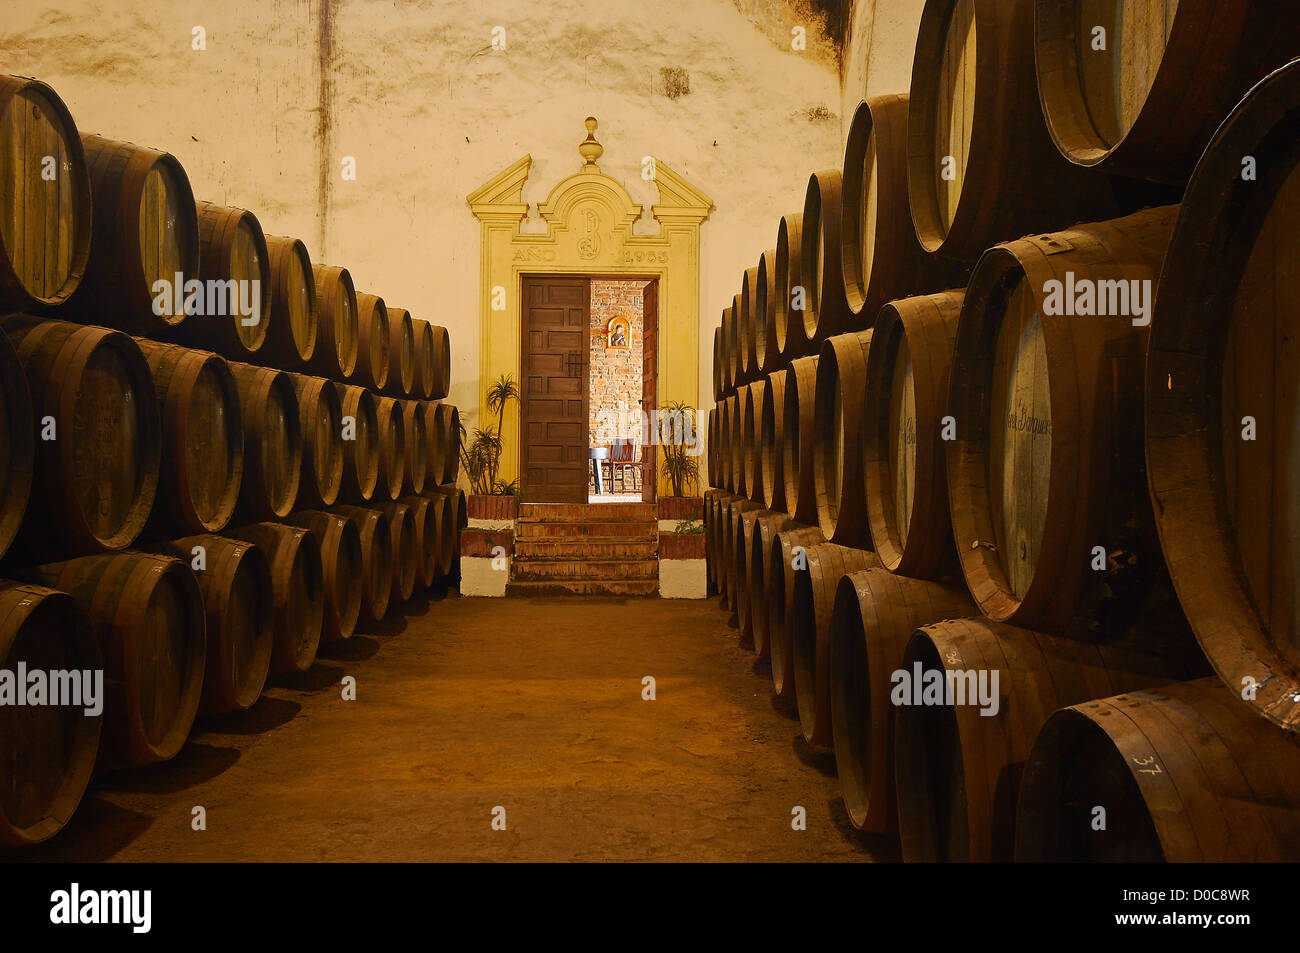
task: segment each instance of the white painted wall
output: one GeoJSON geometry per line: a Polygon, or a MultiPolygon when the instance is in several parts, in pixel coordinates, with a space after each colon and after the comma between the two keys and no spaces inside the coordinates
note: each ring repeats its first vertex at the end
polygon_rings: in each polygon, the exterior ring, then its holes
{"type": "Polygon", "coordinates": [[[780,213],[801,207],[808,171],[841,162],[840,88],[826,42],[814,27],[805,53],[789,50],[789,24],[799,19],[796,0],[763,5],[725,0],[319,0],[23,0],[7,5],[0,29],[5,70],[42,78],[59,91],[82,129],[165,149],[183,161],[197,197],[253,209],[268,233],[302,237],[315,261],[349,266],[359,287],[450,329],[453,352],[452,400],[473,418],[476,401],[478,229],[464,196],[527,151],[535,159],[526,199],[539,202],[554,183],[577,169],[585,115],[600,118],[601,166],[648,207],[656,191],[639,177],[641,156],[654,153],[713,196],[717,209],[702,230],[700,404],[711,403],[711,336],[745,269],[774,241],[780,213]],[[321,112],[321,22],[326,9],[333,65],[327,108],[321,112]],[[661,93],[660,67],[685,67],[692,91],[674,101],[661,93]],[[340,181],[342,156],[357,158],[358,182],[340,181]],[[493,26],[506,27],[506,52],[490,50],[493,26]],[[206,28],[206,51],[191,49],[195,26],[206,28]],[[330,198],[322,217],[322,153],[330,198]]]}

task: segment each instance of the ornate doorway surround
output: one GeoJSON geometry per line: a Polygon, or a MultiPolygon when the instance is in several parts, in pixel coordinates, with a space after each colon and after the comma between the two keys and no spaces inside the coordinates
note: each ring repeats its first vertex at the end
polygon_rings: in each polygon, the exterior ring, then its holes
{"type": "MultiPolygon", "coordinates": [[[[547,227],[543,233],[522,233],[519,228],[529,213],[522,194],[533,160],[526,154],[466,197],[468,204],[481,225],[479,421],[491,419],[483,398],[487,384],[506,372],[521,380],[521,322],[522,284],[524,275],[566,275],[659,278],[658,405],[678,399],[698,408],[700,226],[713,208],[713,200],[658,159],[648,155],[642,162],[643,174],[657,185],[659,200],[650,210],[659,227],[659,234],[633,234],[633,226],[643,211],[621,184],[601,171],[596,162],[604,150],[594,136],[597,120],[587,117],[588,137],[577,147],[584,161],[579,171],[556,184],[537,211],[547,227]]],[[[511,480],[519,476],[520,446],[518,407],[511,405],[504,420],[501,478],[511,480]]]]}

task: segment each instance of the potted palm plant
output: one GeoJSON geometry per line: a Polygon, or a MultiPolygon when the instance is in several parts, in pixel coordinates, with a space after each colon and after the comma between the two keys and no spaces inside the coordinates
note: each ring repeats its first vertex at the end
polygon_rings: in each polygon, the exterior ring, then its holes
{"type": "Polygon", "coordinates": [[[496,418],[495,430],[490,424],[487,428],[475,428],[472,439],[467,439],[465,428],[461,426],[461,457],[462,469],[470,483],[470,492],[467,497],[467,511],[470,518],[502,520],[514,520],[518,512],[518,480],[504,481],[499,478],[500,458],[503,446],[502,431],[505,408],[510,402],[519,400],[519,390],[511,374],[502,374],[488,389],[485,402],[496,418]]]}
{"type": "Polygon", "coordinates": [[[669,483],[670,495],[659,498],[659,518],[666,520],[701,520],[703,516],[703,500],[697,493],[699,486],[699,459],[695,410],[684,401],[671,401],[666,404],[659,416],[659,440],[662,450],[661,472],[669,483]]]}

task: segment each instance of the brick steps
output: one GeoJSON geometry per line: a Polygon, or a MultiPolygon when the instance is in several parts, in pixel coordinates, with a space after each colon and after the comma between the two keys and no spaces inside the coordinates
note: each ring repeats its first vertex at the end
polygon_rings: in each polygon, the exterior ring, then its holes
{"type": "Polygon", "coordinates": [[[507,588],[507,595],[529,596],[542,595],[597,595],[620,596],[652,596],[658,593],[658,578],[651,580],[607,580],[580,579],[512,581],[507,588]]]}
{"type": "Polygon", "coordinates": [[[602,504],[522,504],[516,524],[515,548],[508,594],[567,594],[637,596],[654,595],[658,590],[658,528],[656,504],[634,503],[602,504]]]}
{"type": "Polygon", "coordinates": [[[515,558],[525,561],[537,559],[614,559],[633,560],[657,557],[658,551],[658,536],[628,537],[595,537],[569,538],[557,536],[540,538],[517,538],[515,542],[515,558]]]}
{"type": "Polygon", "coordinates": [[[603,538],[638,539],[657,536],[658,528],[657,521],[610,521],[570,523],[551,521],[517,522],[516,527],[516,537],[520,539],[574,539],[581,538],[594,539],[603,538]]]}
{"type": "Polygon", "coordinates": [[[616,581],[650,579],[658,579],[658,561],[656,557],[629,560],[625,558],[579,558],[515,559],[512,578],[521,581],[533,581],[545,579],[565,579],[569,578],[616,581]]]}
{"type": "Polygon", "coordinates": [[[604,522],[657,522],[657,505],[652,503],[558,504],[525,504],[520,505],[518,523],[544,522],[579,523],[604,522]]]}

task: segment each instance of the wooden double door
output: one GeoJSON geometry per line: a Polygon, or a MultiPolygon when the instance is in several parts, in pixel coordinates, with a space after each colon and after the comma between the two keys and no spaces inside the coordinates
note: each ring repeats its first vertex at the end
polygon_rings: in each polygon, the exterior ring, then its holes
{"type": "MultiPolygon", "coordinates": [[[[588,499],[589,451],[589,377],[591,342],[590,279],[585,277],[524,277],[523,284],[520,403],[521,431],[520,488],[524,502],[586,503],[588,499]]],[[[644,288],[642,383],[642,412],[652,414],[657,401],[657,279],[644,288]]],[[[657,458],[654,442],[642,447],[642,500],[655,501],[657,458]]]]}

